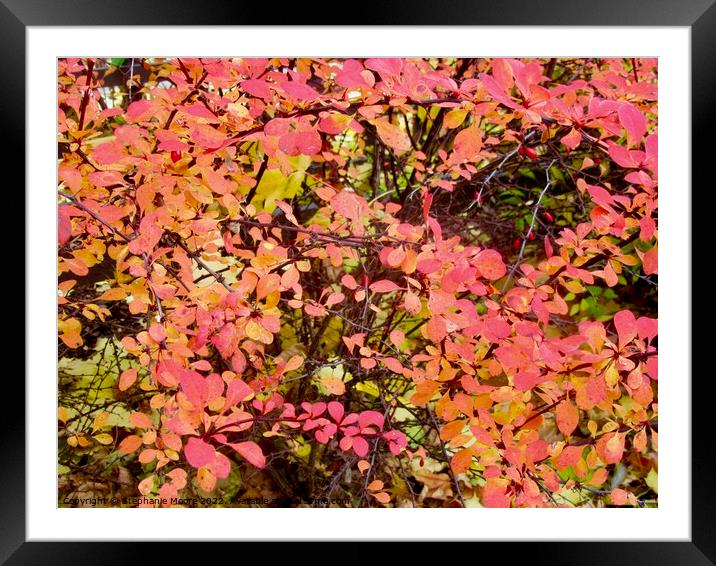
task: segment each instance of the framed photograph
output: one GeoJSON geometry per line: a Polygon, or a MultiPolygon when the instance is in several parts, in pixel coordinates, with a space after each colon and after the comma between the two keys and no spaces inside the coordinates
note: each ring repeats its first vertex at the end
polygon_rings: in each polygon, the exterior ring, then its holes
{"type": "Polygon", "coordinates": [[[709,44],[716,14],[711,2],[503,3],[494,8],[461,1],[439,10],[417,4],[361,11],[337,26],[313,6],[267,17],[257,6],[234,8],[223,4],[3,1],[1,40],[8,56],[3,94],[9,165],[25,161],[26,266],[26,382],[7,376],[0,559],[9,564],[123,562],[137,554],[136,541],[170,543],[140,546],[143,559],[180,557],[177,541],[264,543],[286,541],[521,542],[533,562],[659,563],[711,564],[716,561],[709,426],[708,385],[692,377],[691,281],[693,173],[707,169],[716,75],[709,44]]]}

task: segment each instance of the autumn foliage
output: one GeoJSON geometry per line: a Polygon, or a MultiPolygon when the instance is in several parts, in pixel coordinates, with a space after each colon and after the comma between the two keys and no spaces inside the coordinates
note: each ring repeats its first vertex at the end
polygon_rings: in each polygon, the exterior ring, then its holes
{"type": "Polygon", "coordinates": [[[141,506],[172,506],[200,497],[209,504],[237,506],[243,497],[264,497],[294,507],[340,497],[345,506],[462,506],[517,507],[657,505],[657,62],[649,59],[424,59],[64,59],[58,63],[58,250],[60,501],[87,495],[143,497],[141,506]]]}

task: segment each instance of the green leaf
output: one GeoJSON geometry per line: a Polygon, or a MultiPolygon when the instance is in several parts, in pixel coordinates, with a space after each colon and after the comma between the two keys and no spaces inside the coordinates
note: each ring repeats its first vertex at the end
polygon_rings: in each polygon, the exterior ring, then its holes
{"type": "Polygon", "coordinates": [[[658,473],[652,468],[649,472],[645,480],[647,485],[656,493],[658,494],[658,473]]]}

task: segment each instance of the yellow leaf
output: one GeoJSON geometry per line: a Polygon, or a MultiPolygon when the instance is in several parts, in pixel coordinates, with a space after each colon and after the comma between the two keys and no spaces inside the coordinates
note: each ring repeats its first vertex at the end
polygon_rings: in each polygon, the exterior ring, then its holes
{"type": "Polygon", "coordinates": [[[58,420],[63,421],[61,422],[66,423],[71,417],[71,410],[65,407],[61,406],[59,407],[58,408],[58,420]]]}
{"type": "Polygon", "coordinates": [[[101,411],[95,418],[93,422],[92,429],[94,432],[104,427],[110,415],[107,411],[101,411]]]}
{"type": "Polygon", "coordinates": [[[196,478],[199,486],[204,492],[209,493],[213,490],[216,484],[216,478],[212,472],[206,467],[202,467],[198,469],[196,478]]]}
{"type": "Polygon", "coordinates": [[[368,395],[376,398],[380,396],[379,390],[375,382],[371,381],[366,381],[364,382],[360,382],[355,385],[355,389],[364,393],[368,395]]]}
{"type": "Polygon", "coordinates": [[[658,494],[658,472],[652,468],[649,472],[645,480],[647,485],[656,493],[658,494]]]}
{"type": "Polygon", "coordinates": [[[113,443],[113,438],[110,434],[106,433],[101,433],[96,435],[92,436],[94,437],[95,441],[102,445],[109,445],[113,443]]]}
{"type": "Polygon", "coordinates": [[[445,127],[449,129],[453,129],[456,128],[462,124],[468,112],[466,109],[460,108],[455,108],[446,114],[443,122],[445,127]]]}
{"type": "Polygon", "coordinates": [[[252,340],[261,342],[264,330],[255,320],[249,320],[246,325],[245,330],[246,336],[252,340]]]}

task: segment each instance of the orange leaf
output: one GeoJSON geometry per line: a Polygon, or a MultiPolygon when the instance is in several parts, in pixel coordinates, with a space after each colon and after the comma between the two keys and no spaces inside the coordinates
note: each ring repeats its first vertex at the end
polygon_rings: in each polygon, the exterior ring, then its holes
{"type": "Polygon", "coordinates": [[[578,424],[579,420],[579,413],[577,407],[567,399],[565,399],[556,407],[556,419],[558,428],[565,436],[569,436],[574,431],[578,424]]]}
{"type": "Polygon", "coordinates": [[[390,123],[387,119],[377,119],[370,122],[374,125],[382,142],[399,153],[402,153],[410,149],[411,143],[408,134],[399,127],[390,123]]]}
{"type": "Polygon", "coordinates": [[[378,491],[382,489],[384,485],[384,483],[380,480],[374,480],[368,484],[367,489],[371,491],[378,491]]]}
{"type": "Polygon", "coordinates": [[[380,493],[375,493],[371,494],[377,501],[383,504],[386,504],[390,502],[390,496],[388,493],[382,492],[378,492],[380,493]]]}
{"type": "Polygon", "coordinates": [[[124,438],[120,443],[117,449],[126,454],[130,454],[137,450],[142,444],[142,440],[139,436],[135,435],[131,435],[124,438]]]}

